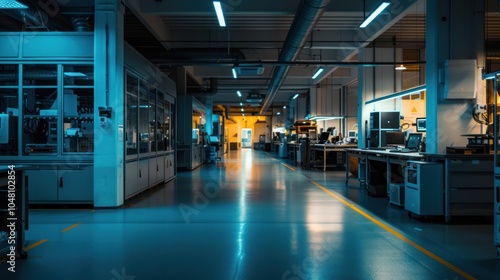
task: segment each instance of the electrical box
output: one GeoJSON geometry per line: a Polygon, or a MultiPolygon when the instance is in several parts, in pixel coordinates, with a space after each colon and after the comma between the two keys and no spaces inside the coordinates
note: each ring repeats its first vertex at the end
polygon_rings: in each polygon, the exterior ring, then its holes
{"type": "Polygon", "coordinates": [[[444,99],[471,99],[476,98],[476,78],[477,66],[476,60],[472,59],[466,59],[462,60],[451,60],[445,61],[444,70],[444,99]]]}

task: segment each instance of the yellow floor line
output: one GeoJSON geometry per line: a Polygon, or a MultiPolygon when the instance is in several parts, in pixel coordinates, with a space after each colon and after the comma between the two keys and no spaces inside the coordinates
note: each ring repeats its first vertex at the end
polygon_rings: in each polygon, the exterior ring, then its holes
{"type": "Polygon", "coordinates": [[[297,170],[293,167],[287,164],[283,163],[282,164],[282,165],[293,171],[295,171],[297,170]]]}
{"type": "Polygon", "coordinates": [[[63,232],[67,232],[73,229],[74,228],[75,228],[80,225],[81,225],[81,223],[78,223],[74,224],[60,231],[63,232]]]}
{"type": "Polygon", "coordinates": [[[24,248],[26,249],[23,250],[28,251],[48,241],[48,239],[43,239],[41,240],[36,242],[24,248]]]}
{"type": "Polygon", "coordinates": [[[467,273],[448,262],[411,240],[407,238],[400,233],[395,230],[369,214],[365,212],[359,208],[354,204],[350,202],[341,196],[325,188],[319,184],[313,181],[311,181],[313,184],[331,196],[335,198],[345,205],[349,207],[369,220],[381,227],[401,240],[407,243],[428,256],[455,272],[467,279],[476,279],[476,278],[467,273]]]}

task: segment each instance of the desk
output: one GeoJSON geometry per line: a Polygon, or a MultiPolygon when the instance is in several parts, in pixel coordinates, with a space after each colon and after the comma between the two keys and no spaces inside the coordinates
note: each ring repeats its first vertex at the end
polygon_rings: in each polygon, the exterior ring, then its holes
{"type": "MultiPolygon", "coordinates": [[[[387,172],[387,190],[390,194],[390,187],[392,174],[391,169],[391,164],[395,164],[406,165],[407,160],[424,160],[424,156],[417,152],[411,153],[389,152],[389,149],[385,150],[356,149],[346,149],[346,185],[348,184],[349,176],[349,157],[355,157],[361,159],[365,161],[364,172],[365,178],[361,178],[360,181],[365,185],[369,185],[369,162],[370,160],[382,162],[386,162],[387,172]]],[[[362,170],[357,171],[361,172],[362,170]]]]}
{"type": "Polygon", "coordinates": [[[345,144],[337,145],[329,143],[327,144],[311,144],[312,163],[313,167],[317,167],[316,154],[318,152],[323,152],[323,164],[322,162],[323,171],[326,171],[326,167],[335,167],[346,164],[345,152],[347,148],[354,148],[358,146],[355,144],[345,144]],[[328,164],[327,159],[327,153],[337,153],[336,162],[328,164]]]}

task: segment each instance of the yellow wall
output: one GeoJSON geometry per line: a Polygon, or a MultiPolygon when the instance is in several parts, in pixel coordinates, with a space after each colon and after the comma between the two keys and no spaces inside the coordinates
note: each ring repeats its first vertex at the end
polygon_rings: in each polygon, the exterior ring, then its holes
{"type": "Polygon", "coordinates": [[[226,121],[226,127],[228,130],[229,137],[229,142],[241,142],[241,131],[244,127],[252,130],[252,137],[255,143],[256,136],[258,140],[258,134],[256,134],[261,132],[255,131],[254,124],[258,121],[265,121],[267,117],[249,116],[235,116],[231,117],[237,122],[233,123],[230,121],[226,121]]]}

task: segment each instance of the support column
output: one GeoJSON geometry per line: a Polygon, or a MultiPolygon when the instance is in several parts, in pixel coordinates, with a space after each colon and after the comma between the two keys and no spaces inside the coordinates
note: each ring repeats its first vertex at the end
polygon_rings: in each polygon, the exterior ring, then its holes
{"type": "MultiPolygon", "coordinates": [[[[477,65],[482,66],[484,34],[484,0],[472,0],[426,0],[426,89],[426,116],[427,120],[426,143],[426,151],[430,153],[444,153],[447,146],[466,146],[467,138],[460,135],[481,132],[481,125],[473,121],[471,114],[473,104],[485,102],[485,93],[481,86],[476,88],[476,97],[467,99],[445,99],[445,85],[444,65],[447,60],[468,59],[477,59],[477,65]]],[[[481,85],[480,75],[481,71],[478,66],[476,73],[476,84],[481,85]]]]}
{"type": "Polygon", "coordinates": [[[211,96],[207,96],[205,101],[206,113],[206,120],[205,131],[209,136],[213,134],[213,97],[211,96]]]}
{"type": "Polygon", "coordinates": [[[95,146],[94,159],[94,207],[116,207],[122,205],[124,201],[124,148],[123,144],[124,104],[124,39],[123,32],[124,4],[119,0],[95,0],[95,7],[94,59],[95,83],[94,114],[95,118],[94,127],[95,146]],[[100,107],[111,107],[111,117],[106,120],[106,124],[100,124],[100,107]]]}

